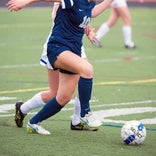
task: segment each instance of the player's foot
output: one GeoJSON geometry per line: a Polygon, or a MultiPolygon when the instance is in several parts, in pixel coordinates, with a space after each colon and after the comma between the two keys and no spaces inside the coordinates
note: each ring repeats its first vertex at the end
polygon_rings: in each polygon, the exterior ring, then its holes
{"type": "Polygon", "coordinates": [[[71,121],[71,130],[85,131],[96,131],[99,129],[96,127],[91,127],[88,125],[82,122],[78,123],[80,124],[74,125],[73,125],[71,121]]]}
{"type": "Polygon", "coordinates": [[[15,122],[17,126],[18,127],[22,127],[23,125],[23,121],[25,117],[27,114],[23,114],[20,109],[20,108],[23,103],[24,102],[17,102],[15,106],[15,110],[16,110],[15,114],[14,118],[15,116],[15,122]]]}
{"type": "Polygon", "coordinates": [[[45,129],[39,124],[30,124],[30,122],[28,122],[27,127],[27,132],[30,133],[42,134],[47,135],[52,134],[50,132],[45,129]]]}
{"type": "Polygon", "coordinates": [[[101,42],[97,40],[93,39],[92,42],[94,46],[99,48],[102,47],[101,42]]]}
{"type": "Polygon", "coordinates": [[[125,48],[128,49],[136,49],[136,45],[134,44],[130,44],[132,45],[125,45],[125,48]]]}
{"type": "Polygon", "coordinates": [[[82,122],[84,122],[86,124],[91,127],[98,127],[102,125],[102,123],[99,119],[98,121],[90,111],[89,113],[85,115],[85,116],[80,118],[82,122]]]}

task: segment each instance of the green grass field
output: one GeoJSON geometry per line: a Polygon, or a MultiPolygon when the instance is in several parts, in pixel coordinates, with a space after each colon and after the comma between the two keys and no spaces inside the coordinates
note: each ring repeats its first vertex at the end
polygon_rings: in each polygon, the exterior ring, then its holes
{"type": "MultiPolygon", "coordinates": [[[[84,39],[84,44],[88,58],[93,65],[95,73],[94,81],[94,85],[91,103],[92,110],[102,118],[104,119],[104,123],[97,132],[79,132],[70,130],[70,117],[73,113],[73,105],[69,104],[58,114],[44,122],[42,125],[52,133],[50,136],[46,136],[34,134],[28,134],[26,131],[26,125],[31,116],[38,110],[33,110],[25,119],[23,128],[16,128],[14,121],[14,104],[20,100],[25,101],[39,91],[44,90],[48,88],[46,73],[46,68],[39,66],[39,61],[44,41],[45,41],[51,27],[51,8],[41,8],[31,9],[27,8],[19,12],[10,12],[4,9],[0,9],[0,155],[4,156],[80,156],[155,156],[156,154],[156,20],[156,10],[148,8],[130,8],[133,19],[133,38],[138,47],[136,50],[126,50],[123,46],[122,30],[121,32],[122,21],[118,21],[117,25],[112,28],[110,32],[102,41],[103,48],[97,48],[91,45],[85,36],[84,39]],[[145,141],[140,146],[130,146],[123,143],[120,136],[120,131],[124,121],[133,120],[142,120],[147,129],[147,136],[145,141]]],[[[97,29],[108,17],[109,11],[108,10],[96,19],[92,19],[92,26],[97,29]]]]}

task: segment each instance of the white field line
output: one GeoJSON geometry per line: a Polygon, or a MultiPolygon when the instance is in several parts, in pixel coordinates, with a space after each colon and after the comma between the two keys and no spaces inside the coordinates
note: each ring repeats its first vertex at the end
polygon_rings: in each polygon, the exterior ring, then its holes
{"type": "MultiPolygon", "coordinates": [[[[104,104],[91,106],[91,108],[98,108],[105,107],[110,106],[108,107],[115,106],[119,106],[128,105],[132,105],[145,104],[145,103],[147,104],[152,103],[156,103],[156,100],[144,100],[146,101],[142,101],[126,102],[118,103],[104,104]]],[[[13,110],[15,108],[15,104],[2,104],[4,105],[0,105],[0,113],[3,113],[4,113],[9,110],[13,110]]],[[[74,108],[72,107],[68,108],[63,108],[62,111],[67,111],[74,110],[74,108]]],[[[3,115],[1,114],[0,117],[14,116],[13,115],[15,114],[3,114],[3,115]]],[[[37,112],[31,112],[33,113],[28,113],[30,114],[34,114],[37,112]]],[[[97,112],[99,112],[98,110],[97,112]]]]}
{"type": "MultiPolygon", "coordinates": [[[[121,58],[112,58],[108,59],[103,59],[93,60],[92,62],[100,63],[104,63],[117,62],[122,62],[125,60],[123,58],[119,59],[121,58]]],[[[131,60],[132,61],[147,60],[152,60],[156,59],[156,56],[150,56],[141,58],[137,57],[132,57],[131,60]]]]}
{"type": "Polygon", "coordinates": [[[100,105],[92,106],[92,108],[104,107],[109,106],[107,107],[112,106],[116,106],[129,105],[142,104],[148,103],[146,104],[151,103],[156,103],[156,100],[144,100],[146,101],[141,101],[127,102],[118,103],[104,104],[100,105]]]}
{"type": "Polygon", "coordinates": [[[18,98],[14,97],[0,97],[0,101],[10,100],[14,100],[18,98]]]}
{"type": "MultiPolygon", "coordinates": [[[[122,116],[134,114],[149,113],[156,112],[156,107],[134,107],[136,108],[132,107],[134,108],[118,108],[106,110],[101,110],[94,112],[94,116],[98,119],[104,122],[104,123],[108,122],[119,123],[124,123],[127,121],[123,120],[110,120],[109,117],[113,117],[122,116]]],[[[156,124],[156,117],[152,118],[146,118],[142,119],[143,123],[146,124],[156,124]]]]}
{"type": "Polygon", "coordinates": [[[41,65],[39,64],[21,64],[17,65],[4,65],[0,66],[0,69],[7,69],[18,68],[27,67],[25,68],[30,67],[37,67],[41,65]]]}

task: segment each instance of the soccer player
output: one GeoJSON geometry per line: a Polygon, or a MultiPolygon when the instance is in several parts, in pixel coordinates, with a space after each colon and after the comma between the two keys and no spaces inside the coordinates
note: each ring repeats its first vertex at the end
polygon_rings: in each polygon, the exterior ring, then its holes
{"type": "MultiPolygon", "coordinates": [[[[31,133],[33,132],[41,134],[50,134],[50,132],[41,127],[39,123],[45,120],[59,112],[63,107],[63,106],[69,102],[76,87],[79,82],[78,86],[80,101],[80,103],[89,105],[88,104],[91,97],[93,78],[93,68],[91,64],[87,61],[81,57],[82,38],[83,38],[85,28],[88,24],[90,22],[92,13],[96,13],[97,15],[103,12],[108,6],[112,0],[106,0],[99,4],[95,6],[95,2],[91,0],[61,0],[61,4],[57,12],[55,19],[55,23],[51,34],[48,40],[47,47],[47,53],[48,59],[50,63],[54,70],[59,70],[59,81],[58,88],[56,96],[49,100],[39,112],[33,117],[29,121],[27,125],[27,131],[31,133]],[[94,7],[97,10],[93,10],[94,7]]],[[[7,5],[9,10],[13,11],[17,11],[21,9],[27,5],[35,1],[40,1],[38,0],[22,0],[24,1],[16,0],[10,0],[7,5]]],[[[85,115],[89,113],[86,109],[85,115]]],[[[57,0],[50,0],[55,1],[57,0]]]]}
{"type": "MultiPolygon", "coordinates": [[[[47,45],[48,39],[45,44],[44,44],[42,56],[40,60],[40,62],[42,65],[47,67],[47,71],[49,84],[50,89],[49,90],[40,92],[35,95],[30,99],[24,103],[22,102],[17,102],[16,105],[15,110],[16,108],[15,118],[15,122],[18,128],[23,126],[23,121],[25,117],[31,110],[39,107],[43,107],[47,101],[48,102],[52,97],[56,96],[57,91],[58,87],[58,83],[59,79],[58,74],[58,70],[53,70],[53,69],[48,60],[47,55],[47,45]]],[[[100,124],[98,120],[96,120],[91,112],[90,105],[82,105],[82,107],[80,107],[80,104],[79,97],[76,97],[74,103],[74,113],[71,124],[71,130],[76,130],[95,131],[99,129],[95,127],[92,126],[96,126],[100,124]],[[88,109],[89,114],[85,114],[85,119],[87,120],[87,124],[84,124],[80,119],[80,113],[81,113],[83,117],[84,112],[85,113],[84,109],[88,109]],[[82,110],[79,109],[82,108],[82,110]]],[[[52,21],[54,21],[57,10],[60,4],[55,2],[53,7],[52,16],[52,21]]],[[[87,27],[86,29],[87,35],[90,40],[92,40],[92,29],[89,25],[87,30],[87,27]],[[91,38],[90,36],[91,34],[91,38]]],[[[82,47],[82,53],[81,57],[85,59],[86,59],[86,55],[84,49],[84,47],[82,47]]]]}
{"type": "MultiPolygon", "coordinates": [[[[136,47],[132,39],[132,33],[131,20],[131,16],[126,0],[114,0],[111,5],[111,13],[107,21],[102,24],[96,33],[98,38],[100,40],[109,32],[111,27],[115,25],[119,18],[122,18],[123,22],[122,31],[124,40],[124,44],[125,48],[131,49],[135,49],[136,47]]],[[[94,44],[95,46],[100,47],[101,45],[101,43],[99,42],[96,43],[98,44],[94,44]]]]}

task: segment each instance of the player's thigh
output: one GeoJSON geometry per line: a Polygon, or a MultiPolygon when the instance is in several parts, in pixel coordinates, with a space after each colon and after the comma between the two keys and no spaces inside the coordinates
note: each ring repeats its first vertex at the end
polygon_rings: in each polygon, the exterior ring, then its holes
{"type": "Polygon", "coordinates": [[[79,76],[78,74],[73,74],[59,73],[59,85],[57,94],[56,98],[59,103],[59,104],[63,105],[70,101],[77,85],[80,77],[79,76]]]}
{"type": "Polygon", "coordinates": [[[85,78],[92,78],[93,76],[93,68],[91,64],[89,62],[73,53],[69,51],[65,51],[61,53],[57,58],[57,59],[54,64],[55,68],[59,68],[76,73],[85,78]]]}
{"type": "Polygon", "coordinates": [[[131,15],[129,10],[127,6],[123,7],[115,8],[115,9],[120,17],[121,17],[124,22],[125,25],[131,25],[131,15]]]}
{"type": "Polygon", "coordinates": [[[111,12],[109,17],[107,21],[107,25],[110,27],[114,26],[116,23],[119,17],[118,14],[114,8],[111,8],[111,12]]]}
{"type": "Polygon", "coordinates": [[[59,81],[59,74],[58,70],[49,69],[47,68],[48,81],[49,85],[49,89],[54,92],[57,93],[59,81]]]}
{"type": "Polygon", "coordinates": [[[49,69],[47,68],[48,81],[49,85],[49,89],[45,91],[42,91],[41,94],[42,100],[46,103],[51,99],[57,95],[57,94],[59,79],[58,71],[54,71],[53,69],[49,69]]]}

